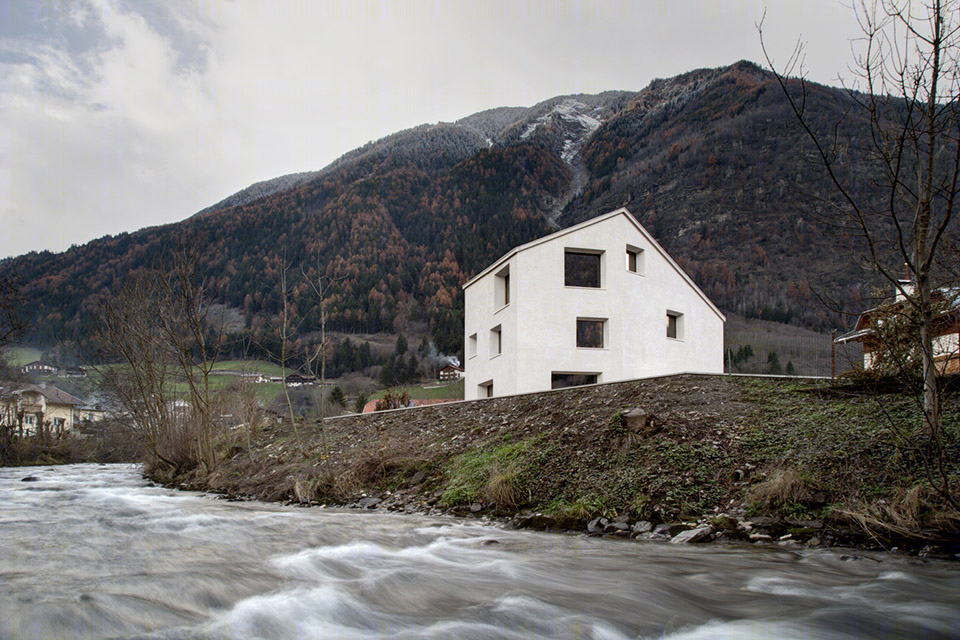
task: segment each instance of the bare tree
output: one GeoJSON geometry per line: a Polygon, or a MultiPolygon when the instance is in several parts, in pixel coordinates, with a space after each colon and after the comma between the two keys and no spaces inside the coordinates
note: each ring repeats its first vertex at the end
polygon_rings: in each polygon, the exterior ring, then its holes
{"type": "Polygon", "coordinates": [[[175,355],[179,373],[186,383],[189,393],[191,412],[194,422],[197,451],[208,472],[215,471],[217,460],[213,439],[215,424],[213,397],[210,386],[210,377],[220,353],[223,337],[223,321],[213,328],[208,320],[210,301],[215,294],[199,272],[199,252],[181,241],[173,252],[172,269],[158,280],[163,304],[156,312],[163,334],[175,355]],[[208,340],[208,333],[213,330],[212,340],[208,340]]]}
{"type": "Polygon", "coordinates": [[[98,330],[94,338],[100,361],[107,363],[99,368],[102,381],[128,418],[129,428],[145,442],[153,460],[167,466],[174,476],[200,465],[209,473],[216,469],[217,459],[214,434],[216,427],[214,394],[209,381],[219,352],[223,332],[208,322],[210,289],[198,271],[198,254],[181,243],[172,253],[168,270],[153,269],[132,277],[101,303],[98,330]],[[176,386],[181,383],[186,384],[186,400],[176,386]]]}
{"type": "Polygon", "coordinates": [[[19,288],[15,282],[7,278],[0,278],[0,346],[4,345],[17,340],[22,336],[26,328],[26,324],[20,312],[23,302],[23,297],[19,288]]]}
{"type": "Polygon", "coordinates": [[[865,116],[870,126],[869,148],[876,197],[857,198],[841,167],[845,158],[836,136],[822,135],[814,125],[803,68],[802,45],[797,46],[784,67],[777,69],[764,46],[765,57],[803,130],[813,145],[822,167],[839,197],[831,203],[841,222],[855,230],[864,243],[870,266],[897,290],[912,319],[913,347],[921,362],[920,408],[928,453],[924,466],[931,485],[952,508],[960,511],[960,502],[944,464],[947,453],[941,414],[941,387],[935,357],[938,292],[942,290],[944,272],[937,267],[946,256],[960,188],[960,30],[957,1],[862,0],[855,7],[863,35],[854,58],[855,85],[846,88],[852,110],[865,116]],[[903,280],[903,264],[909,277],[903,280]]]}
{"type": "Polygon", "coordinates": [[[326,382],[326,362],[328,342],[326,334],[326,304],[330,287],[345,278],[345,276],[339,276],[339,265],[335,267],[330,275],[325,275],[318,265],[317,274],[313,279],[302,269],[303,276],[310,286],[318,301],[320,312],[320,323],[321,341],[309,362],[309,366],[314,370],[319,360],[320,384],[320,420],[322,453],[325,470],[329,476],[329,453],[325,421],[326,415],[326,396],[324,389],[326,382]]]}
{"type": "Polygon", "coordinates": [[[97,358],[104,363],[97,368],[103,385],[113,398],[131,433],[143,442],[150,457],[149,464],[162,463],[175,475],[192,466],[191,457],[178,436],[173,413],[173,385],[175,377],[175,355],[163,336],[155,315],[159,299],[156,274],[145,273],[131,277],[125,284],[102,301],[98,316],[98,329],[93,339],[97,347],[97,358]]]}

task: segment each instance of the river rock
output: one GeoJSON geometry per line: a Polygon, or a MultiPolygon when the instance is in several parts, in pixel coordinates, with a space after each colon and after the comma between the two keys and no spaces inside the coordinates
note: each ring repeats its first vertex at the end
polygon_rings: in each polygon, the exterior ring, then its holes
{"type": "Polygon", "coordinates": [[[714,531],[712,526],[708,525],[704,525],[699,527],[680,532],[669,540],[671,544],[678,544],[702,542],[708,541],[714,531]]]}
{"type": "Polygon", "coordinates": [[[35,482],[39,480],[40,479],[35,476],[27,476],[23,478],[22,477],[21,482],[35,482]]]}
{"type": "Polygon", "coordinates": [[[476,513],[480,512],[483,508],[483,506],[479,503],[474,503],[470,505],[470,512],[472,513],[476,513]]]}
{"type": "Polygon", "coordinates": [[[637,521],[632,528],[632,533],[636,534],[640,534],[645,533],[652,531],[653,527],[652,523],[648,521],[637,521]]]}
{"type": "Polygon", "coordinates": [[[630,528],[629,524],[622,522],[618,522],[614,521],[609,523],[603,527],[603,534],[613,534],[615,535],[620,534],[625,535],[629,532],[630,528]]]}
{"type": "Polygon", "coordinates": [[[604,529],[609,522],[606,518],[598,517],[588,523],[587,528],[588,533],[597,535],[602,534],[604,529]]]}
{"type": "Polygon", "coordinates": [[[528,528],[541,531],[551,529],[557,529],[557,524],[554,517],[540,513],[535,513],[530,518],[527,525],[528,528]]]}
{"type": "Polygon", "coordinates": [[[360,508],[373,509],[377,507],[382,501],[380,498],[374,497],[364,497],[357,503],[360,508]]]}

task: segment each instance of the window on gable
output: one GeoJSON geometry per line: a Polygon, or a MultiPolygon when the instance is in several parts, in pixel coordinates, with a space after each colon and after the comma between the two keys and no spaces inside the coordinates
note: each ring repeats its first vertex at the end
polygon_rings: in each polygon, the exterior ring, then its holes
{"type": "Polygon", "coordinates": [[[576,330],[576,346],[579,348],[603,348],[605,345],[604,337],[606,320],[602,319],[578,318],[576,330]]]}
{"type": "Polygon", "coordinates": [[[627,244],[626,251],[626,265],[628,271],[642,275],[644,272],[644,253],[642,249],[627,244]]]}
{"type": "Polygon", "coordinates": [[[496,275],[494,283],[495,308],[499,308],[510,304],[510,279],[509,264],[499,272],[496,275]]]}
{"type": "Polygon", "coordinates": [[[667,311],[667,337],[674,339],[683,339],[683,314],[678,312],[671,311],[667,311]]]}
{"type": "Polygon", "coordinates": [[[490,351],[491,357],[502,354],[502,332],[501,325],[498,325],[491,330],[490,337],[490,351]]]}
{"type": "Polygon", "coordinates": [[[601,288],[601,274],[602,252],[575,250],[565,250],[564,270],[565,286],[577,287],[601,288]]]}

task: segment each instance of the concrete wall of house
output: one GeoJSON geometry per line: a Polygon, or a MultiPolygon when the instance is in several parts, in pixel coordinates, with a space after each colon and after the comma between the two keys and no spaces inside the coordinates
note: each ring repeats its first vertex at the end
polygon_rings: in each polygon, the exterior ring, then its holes
{"type": "Polygon", "coordinates": [[[494,381],[494,395],[504,395],[517,386],[517,363],[515,357],[504,357],[517,352],[518,310],[515,279],[511,276],[517,267],[517,254],[510,260],[469,287],[465,296],[465,398],[470,399],[486,396],[482,386],[494,381]],[[501,274],[508,269],[511,275],[509,282],[509,302],[504,305],[502,289],[504,283],[501,274]],[[499,327],[500,353],[496,353],[494,331],[499,327]]]}
{"type": "Polygon", "coordinates": [[[633,223],[624,215],[618,215],[554,238],[514,254],[509,260],[511,304],[496,311],[489,305],[494,299],[497,268],[469,286],[465,293],[466,376],[465,397],[471,399],[484,396],[480,386],[493,379],[495,395],[551,389],[553,373],[596,374],[600,382],[687,371],[718,373],[723,372],[723,321],[633,223]],[[601,287],[567,287],[564,283],[564,257],[567,250],[601,252],[601,287]],[[576,341],[577,318],[605,320],[603,348],[578,348],[576,341]],[[503,353],[493,358],[481,351],[486,344],[480,336],[499,323],[503,332],[503,353]],[[667,337],[668,312],[680,315],[680,333],[676,339],[667,337]],[[637,272],[628,271],[628,248],[641,251],[637,272]],[[476,332],[481,352],[470,358],[470,336],[476,332]]]}

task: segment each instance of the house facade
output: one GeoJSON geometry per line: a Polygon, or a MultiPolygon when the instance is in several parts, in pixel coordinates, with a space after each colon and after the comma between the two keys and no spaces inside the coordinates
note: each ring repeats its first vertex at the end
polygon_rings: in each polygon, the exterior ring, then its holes
{"type": "MultiPolygon", "coordinates": [[[[892,302],[865,311],[859,315],[855,328],[851,331],[836,338],[835,343],[860,342],[863,348],[863,366],[865,370],[882,369],[890,358],[883,358],[892,343],[897,343],[896,339],[889,336],[883,340],[878,334],[885,323],[902,316],[910,310],[903,292],[913,295],[913,284],[908,280],[901,280],[892,302]]],[[[960,373],[960,296],[956,290],[940,289],[932,292],[932,299],[939,310],[933,322],[932,351],[937,371],[941,375],[960,373]]]]}
{"type": "Polygon", "coordinates": [[[24,435],[36,434],[41,425],[53,433],[62,433],[76,428],[82,420],[81,409],[83,402],[78,398],[52,385],[43,384],[39,385],[28,384],[5,389],[0,396],[0,424],[18,429],[23,429],[24,435]]]}
{"type": "Polygon", "coordinates": [[[473,399],[681,372],[723,373],[723,326],[726,318],[628,211],[619,209],[513,249],[465,284],[465,399],[473,399]]]}
{"type": "Polygon", "coordinates": [[[460,380],[464,375],[464,369],[458,366],[449,364],[446,365],[438,371],[438,380],[442,382],[454,382],[460,380]]]}

